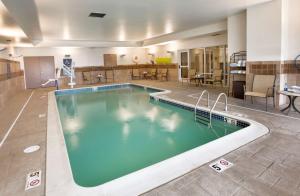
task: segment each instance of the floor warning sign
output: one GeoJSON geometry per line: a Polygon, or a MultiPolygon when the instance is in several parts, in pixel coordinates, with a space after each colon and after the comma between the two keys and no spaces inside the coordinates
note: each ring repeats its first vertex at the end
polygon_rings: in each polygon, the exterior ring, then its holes
{"type": "Polygon", "coordinates": [[[233,166],[233,163],[230,162],[222,158],[210,164],[209,167],[210,167],[217,172],[220,173],[233,166]]]}
{"type": "Polygon", "coordinates": [[[41,170],[36,171],[32,172],[28,174],[27,175],[25,189],[26,190],[27,190],[37,187],[41,184],[41,170]]]}

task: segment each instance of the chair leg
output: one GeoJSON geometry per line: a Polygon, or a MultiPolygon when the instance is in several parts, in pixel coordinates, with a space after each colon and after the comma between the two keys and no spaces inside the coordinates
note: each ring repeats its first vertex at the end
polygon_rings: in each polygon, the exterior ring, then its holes
{"type": "Polygon", "coordinates": [[[275,109],[275,96],[273,96],[273,106],[275,109]]]}
{"type": "Polygon", "coordinates": [[[268,101],[268,97],[266,97],[266,110],[267,112],[268,101]]]}

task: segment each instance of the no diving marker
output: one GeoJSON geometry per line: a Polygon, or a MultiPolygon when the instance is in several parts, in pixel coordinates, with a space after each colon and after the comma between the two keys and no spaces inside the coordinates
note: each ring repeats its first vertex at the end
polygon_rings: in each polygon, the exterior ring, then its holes
{"type": "Polygon", "coordinates": [[[32,172],[28,174],[27,175],[25,189],[26,190],[27,190],[37,187],[41,184],[41,170],[36,171],[32,172]]]}
{"type": "Polygon", "coordinates": [[[217,161],[210,164],[209,167],[210,167],[217,172],[220,173],[233,166],[234,164],[222,158],[218,160],[217,161]]]}

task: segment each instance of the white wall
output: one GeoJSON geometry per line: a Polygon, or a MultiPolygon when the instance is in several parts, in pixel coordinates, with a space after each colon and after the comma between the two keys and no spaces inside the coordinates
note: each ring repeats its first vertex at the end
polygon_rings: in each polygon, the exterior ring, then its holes
{"type": "MultiPolygon", "coordinates": [[[[30,48],[15,48],[15,55],[32,56],[55,56],[55,63],[57,67],[62,66],[62,60],[65,54],[70,54],[74,62],[76,67],[93,66],[98,66],[103,65],[103,54],[108,54],[113,53],[118,54],[118,65],[130,64],[134,64],[132,60],[134,56],[138,56],[140,60],[139,63],[141,64],[146,63],[150,63],[151,56],[147,53],[153,53],[155,57],[171,57],[173,63],[177,63],[177,50],[186,49],[201,48],[213,46],[223,45],[227,44],[227,35],[223,33],[223,34],[216,36],[205,36],[183,40],[174,41],[170,43],[163,45],[157,45],[145,47],[119,48],[86,48],[56,47],[48,48],[44,47],[30,48]],[[127,54],[123,57],[120,57],[120,54],[127,54]],[[166,51],[173,51],[173,53],[169,53],[166,51]]],[[[22,70],[24,66],[23,61],[23,57],[18,59],[21,63],[22,70]]]]}
{"type": "Polygon", "coordinates": [[[8,57],[8,53],[7,50],[3,50],[5,51],[1,51],[0,54],[0,58],[8,59],[9,55],[8,57]]]}
{"type": "Polygon", "coordinates": [[[248,61],[262,61],[293,60],[296,56],[300,54],[300,11],[299,13],[300,4],[300,0],[275,0],[270,2],[252,7],[247,9],[247,41],[248,61]]]}
{"type": "MultiPolygon", "coordinates": [[[[15,52],[17,56],[18,55],[29,56],[55,56],[55,64],[57,67],[62,66],[62,59],[66,54],[70,54],[72,58],[75,63],[75,67],[94,66],[99,66],[103,65],[103,54],[118,54],[118,64],[120,65],[129,64],[133,64],[132,60],[134,56],[139,56],[139,63],[146,63],[149,61],[146,49],[141,47],[131,48],[74,48],[66,47],[48,48],[40,47],[38,48],[16,48],[15,52]],[[120,54],[125,54],[125,56],[121,58],[120,54]]],[[[21,68],[24,68],[23,62],[23,58],[20,58],[21,64],[21,68]]]]}
{"type": "Polygon", "coordinates": [[[1,46],[0,48],[3,49],[1,48],[6,47],[7,49],[1,51],[0,54],[0,58],[8,59],[13,60],[15,60],[9,56],[9,54],[14,53],[14,48],[13,47],[3,46],[3,47],[1,46]]]}
{"type": "Polygon", "coordinates": [[[281,21],[282,19],[281,0],[275,0],[270,2],[251,7],[247,9],[247,61],[272,61],[281,60],[281,42],[282,34],[281,21]]]}
{"type": "Polygon", "coordinates": [[[228,41],[228,54],[230,57],[233,53],[241,51],[246,51],[247,35],[247,16],[246,11],[241,12],[241,13],[228,17],[227,23],[228,41]]]}
{"type": "Polygon", "coordinates": [[[284,33],[286,34],[284,47],[283,56],[283,60],[293,60],[296,56],[300,54],[300,14],[299,10],[300,6],[300,1],[298,0],[284,0],[285,5],[284,6],[284,14],[283,27],[286,28],[284,33]]]}

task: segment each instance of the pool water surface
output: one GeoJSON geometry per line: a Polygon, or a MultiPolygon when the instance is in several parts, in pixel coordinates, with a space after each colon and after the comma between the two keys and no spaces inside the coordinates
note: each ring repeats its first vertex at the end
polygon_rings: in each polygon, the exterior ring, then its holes
{"type": "Polygon", "coordinates": [[[149,93],[155,92],[156,90],[130,85],[105,90],[74,93],[60,93],[56,94],[56,99],[68,154],[74,180],[79,185],[85,187],[94,187],[139,170],[207,143],[223,136],[234,132],[242,128],[219,120],[213,120],[213,124],[212,128],[208,128],[208,126],[194,121],[194,112],[166,103],[150,99],[149,93]]]}

